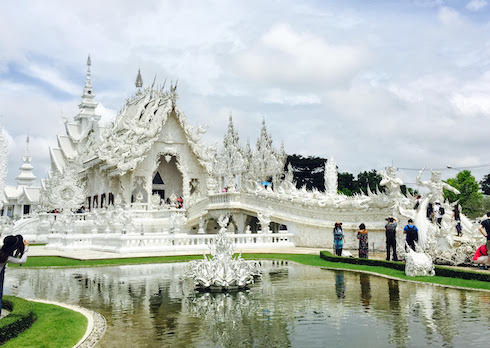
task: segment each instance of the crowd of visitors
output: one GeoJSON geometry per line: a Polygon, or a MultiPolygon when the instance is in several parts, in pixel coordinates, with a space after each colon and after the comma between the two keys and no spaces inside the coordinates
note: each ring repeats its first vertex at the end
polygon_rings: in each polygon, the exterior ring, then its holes
{"type": "MultiPolygon", "coordinates": [[[[488,212],[485,220],[481,221],[479,229],[481,233],[486,239],[486,244],[480,246],[476,251],[473,257],[473,261],[478,264],[480,268],[486,269],[490,263],[488,256],[488,251],[490,247],[490,212],[488,212]]],[[[387,217],[385,227],[386,249],[386,260],[398,261],[397,250],[397,242],[396,238],[397,220],[393,217],[387,217]]],[[[416,246],[419,240],[419,230],[415,225],[413,219],[409,219],[403,229],[403,233],[405,236],[405,252],[411,250],[416,251],[416,246]]],[[[357,238],[359,242],[358,250],[359,258],[368,258],[368,232],[364,223],[360,223],[357,232],[357,238]]],[[[336,256],[342,256],[342,252],[345,239],[345,234],[342,226],[342,222],[336,221],[333,231],[334,248],[336,256]]],[[[461,214],[457,205],[453,208],[452,215],[452,219],[456,224],[457,235],[462,236],[461,214]]],[[[436,217],[435,223],[440,225],[444,211],[439,209],[440,203],[436,201],[431,209],[433,209],[431,215],[436,217]]],[[[421,203],[417,202],[415,207],[419,207],[421,203]]],[[[419,200],[420,196],[415,198],[419,200]]]]}

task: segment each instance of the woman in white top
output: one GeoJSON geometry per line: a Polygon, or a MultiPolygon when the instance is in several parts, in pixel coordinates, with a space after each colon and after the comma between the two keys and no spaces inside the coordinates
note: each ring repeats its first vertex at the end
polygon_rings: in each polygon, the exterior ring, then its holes
{"type": "Polygon", "coordinates": [[[27,241],[23,239],[21,235],[15,236],[8,236],[4,238],[4,242],[2,247],[0,250],[0,313],[1,315],[2,304],[3,288],[5,269],[7,263],[12,263],[21,264],[25,263],[27,259],[28,243],[27,241]]]}

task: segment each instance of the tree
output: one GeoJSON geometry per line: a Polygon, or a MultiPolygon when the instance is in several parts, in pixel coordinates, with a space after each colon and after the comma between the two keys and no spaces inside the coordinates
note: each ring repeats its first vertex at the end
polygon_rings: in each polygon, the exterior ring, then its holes
{"type": "Polygon", "coordinates": [[[346,172],[341,172],[343,173],[338,173],[338,191],[346,195],[351,196],[355,193],[358,192],[358,186],[353,174],[346,172]]]}
{"type": "Polygon", "coordinates": [[[305,157],[293,154],[294,155],[288,155],[285,165],[285,171],[289,163],[291,163],[293,170],[294,182],[295,180],[298,188],[300,188],[306,184],[307,189],[317,188],[320,192],[325,190],[324,181],[324,167],[327,160],[326,158],[317,157],[311,156],[305,157]]]}
{"type": "MultiPolygon", "coordinates": [[[[358,187],[366,193],[367,188],[369,185],[370,190],[374,192],[379,185],[382,179],[381,175],[377,173],[378,172],[374,169],[370,171],[368,171],[360,172],[357,177],[358,187]]],[[[384,187],[380,187],[380,191],[384,191],[384,187]]]]}
{"type": "Polygon", "coordinates": [[[451,202],[458,200],[462,208],[462,212],[470,216],[478,215],[481,209],[483,196],[479,191],[479,184],[469,170],[463,170],[456,175],[456,178],[449,178],[446,182],[460,191],[459,195],[454,194],[454,193],[444,189],[444,197],[451,202]]]}
{"type": "Polygon", "coordinates": [[[485,195],[490,195],[490,174],[487,174],[480,183],[481,187],[482,190],[485,195]]]}

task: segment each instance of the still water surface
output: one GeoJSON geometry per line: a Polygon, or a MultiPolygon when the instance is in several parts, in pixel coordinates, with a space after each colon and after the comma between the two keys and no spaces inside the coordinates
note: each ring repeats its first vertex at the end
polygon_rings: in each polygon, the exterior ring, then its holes
{"type": "Polygon", "coordinates": [[[8,269],[6,276],[5,293],[25,297],[35,297],[79,305],[99,312],[107,318],[108,330],[98,346],[105,347],[321,347],[463,347],[488,347],[488,335],[490,331],[490,293],[465,291],[397,281],[358,273],[324,270],[317,268],[284,262],[263,261],[264,277],[248,291],[235,294],[200,294],[193,291],[191,284],[181,279],[184,263],[70,269],[8,269]]]}

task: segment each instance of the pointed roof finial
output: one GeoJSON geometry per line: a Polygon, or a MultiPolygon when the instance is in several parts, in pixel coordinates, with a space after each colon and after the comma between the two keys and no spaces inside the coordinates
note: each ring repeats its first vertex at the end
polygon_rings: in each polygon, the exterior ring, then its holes
{"type": "Polygon", "coordinates": [[[232,121],[232,111],[230,111],[229,118],[230,124],[232,121]]]}
{"type": "Polygon", "coordinates": [[[75,120],[84,118],[99,119],[101,117],[95,114],[95,109],[98,105],[94,98],[95,96],[93,89],[91,75],[91,64],[92,64],[90,55],[88,55],[86,63],[87,65],[87,71],[86,76],[85,83],[82,96],[81,103],[79,104],[80,112],[75,118],[75,120]]]}
{"type": "Polygon", "coordinates": [[[32,185],[36,178],[36,177],[32,172],[33,168],[30,162],[32,158],[31,157],[29,153],[29,136],[27,136],[26,141],[26,145],[25,152],[22,158],[23,159],[23,163],[19,169],[20,169],[20,173],[19,174],[16,178],[18,185],[28,186],[32,185]]]}
{"type": "Polygon", "coordinates": [[[143,82],[140,70],[139,68],[138,71],[137,77],[135,82],[135,86],[138,88],[142,88],[143,84],[143,82]]]}

